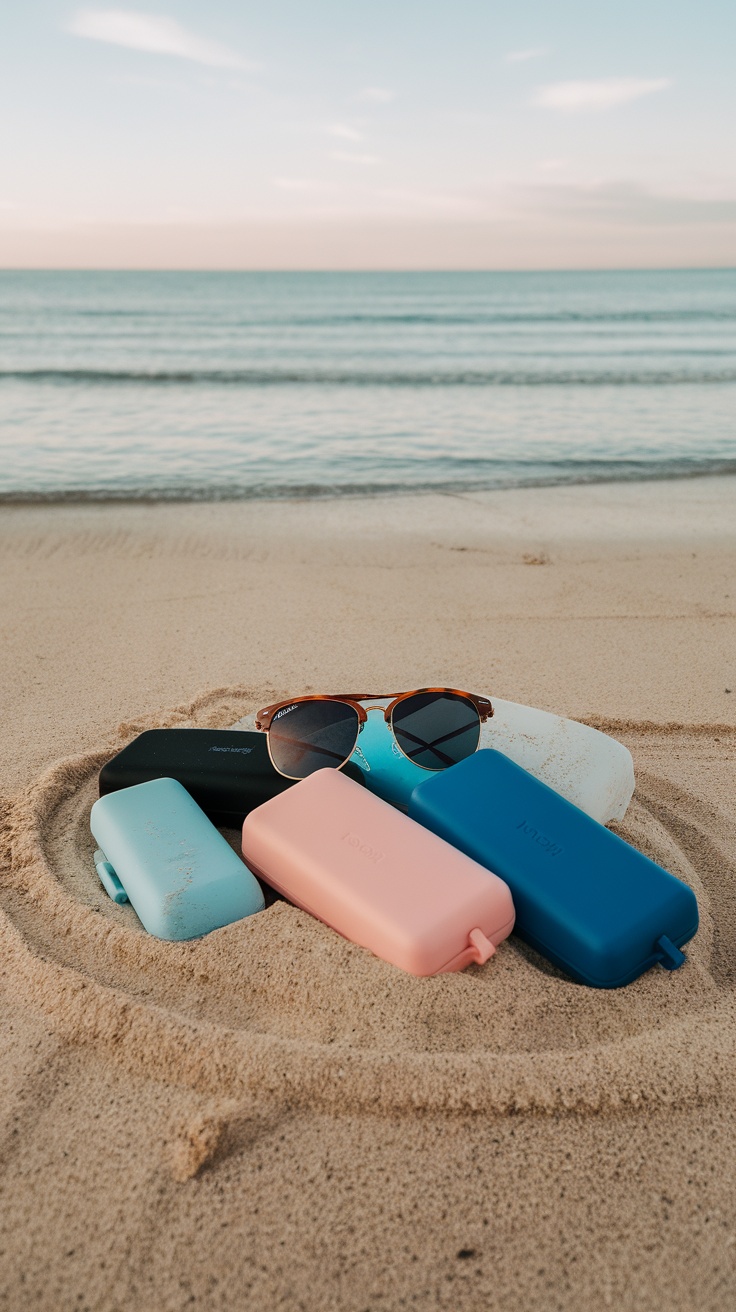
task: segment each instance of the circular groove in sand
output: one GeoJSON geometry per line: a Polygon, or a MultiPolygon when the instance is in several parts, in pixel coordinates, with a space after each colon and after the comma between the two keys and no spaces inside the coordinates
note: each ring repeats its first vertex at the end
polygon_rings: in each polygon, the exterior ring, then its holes
{"type": "Polygon", "coordinates": [[[704,915],[687,967],[673,976],[654,970],[630,988],[612,994],[585,989],[539,970],[529,954],[510,945],[486,967],[434,980],[416,980],[401,974],[284,904],[192,944],[164,944],[143,933],[130,909],[122,918],[97,887],[88,832],[88,813],[98,769],[110,750],[60,762],[13,802],[6,843],[5,912],[0,923],[6,969],[69,1041],[102,1044],[128,1066],[215,1095],[254,1100],[398,1110],[546,1110],[682,1103],[717,1094],[735,1051],[734,997],[726,962],[733,953],[733,919],[723,915],[729,872],[717,883],[713,864],[729,860],[727,821],[707,834],[702,802],[680,792],[674,807],[671,786],[654,771],[645,777],[642,798],[632,814],[628,836],[695,886],[704,915]],[[718,903],[720,928],[715,935],[708,905],[718,903]]]}

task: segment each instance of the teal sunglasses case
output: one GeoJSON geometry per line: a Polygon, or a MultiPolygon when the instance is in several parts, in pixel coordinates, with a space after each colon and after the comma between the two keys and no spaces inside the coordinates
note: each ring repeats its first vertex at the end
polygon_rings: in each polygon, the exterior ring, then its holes
{"type": "Polygon", "coordinates": [[[91,831],[100,849],[95,854],[96,873],[113,901],[130,902],[147,932],[166,941],[193,939],[264,909],[263,891],[253,875],[178,780],[159,778],[108,794],[93,804],[90,820],[91,831]]]}

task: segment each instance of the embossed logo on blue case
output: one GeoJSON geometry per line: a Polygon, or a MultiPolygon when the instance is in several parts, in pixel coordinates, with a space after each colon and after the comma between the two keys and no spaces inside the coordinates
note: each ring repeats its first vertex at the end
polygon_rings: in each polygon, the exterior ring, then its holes
{"type": "Polygon", "coordinates": [[[564,849],[558,845],[525,820],[523,820],[515,827],[520,831],[531,839],[551,856],[556,856],[561,855],[564,849]]]}

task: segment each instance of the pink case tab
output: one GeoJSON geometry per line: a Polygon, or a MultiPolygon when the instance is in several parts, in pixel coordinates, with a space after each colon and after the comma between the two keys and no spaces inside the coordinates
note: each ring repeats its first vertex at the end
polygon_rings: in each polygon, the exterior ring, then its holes
{"type": "Polygon", "coordinates": [[[337,770],[324,768],[252,811],[245,819],[242,835],[243,856],[251,870],[289,899],[348,938],[405,971],[422,976],[461,969],[472,962],[484,963],[513,929],[515,915],[510,889],[501,879],[337,770]]]}

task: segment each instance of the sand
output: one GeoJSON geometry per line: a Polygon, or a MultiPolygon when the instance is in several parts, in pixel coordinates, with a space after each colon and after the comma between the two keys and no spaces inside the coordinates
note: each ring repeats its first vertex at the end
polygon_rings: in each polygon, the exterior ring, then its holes
{"type": "Polygon", "coordinates": [[[0,1044],[0,1306],[16,1309],[391,1309],[725,1309],[736,1296],[736,479],[300,504],[12,507],[0,514],[0,667],[5,698],[0,758],[0,1044]],[[695,888],[703,922],[680,973],[653,972],[613,994],[575,986],[512,938],[486,966],[426,981],[402,975],[285,903],[191,944],[166,944],[145,935],[133,911],[106,900],[92,866],[88,817],[100,764],[141,728],[156,724],[225,725],[280,694],[362,685],[395,688],[447,682],[573,715],[616,733],[633,751],[636,795],[618,831],[695,888]]]}

